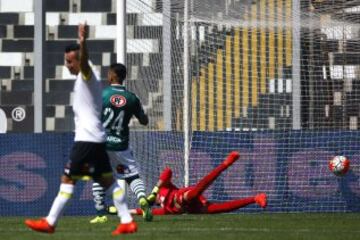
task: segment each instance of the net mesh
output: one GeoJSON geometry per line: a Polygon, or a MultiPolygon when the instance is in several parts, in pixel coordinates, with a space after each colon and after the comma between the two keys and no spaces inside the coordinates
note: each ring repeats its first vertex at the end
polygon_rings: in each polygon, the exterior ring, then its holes
{"type": "MultiPolygon", "coordinates": [[[[241,158],[217,179],[204,194],[211,201],[225,201],[254,195],[260,192],[268,193],[269,211],[288,212],[293,211],[328,212],[360,210],[359,166],[360,162],[359,130],[360,82],[360,3],[356,0],[257,0],[190,0],[187,7],[184,0],[127,0],[127,87],[139,96],[150,119],[149,127],[140,126],[135,120],[131,122],[131,143],[149,193],[158,179],[159,172],[167,165],[174,170],[173,182],[178,186],[193,185],[221,162],[229,152],[235,150],[240,152],[241,158]],[[350,160],[350,171],[345,177],[337,177],[328,170],[327,164],[333,155],[346,155],[350,160]],[[186,149],[185,140],[191,146],[186,149]],[[189,86],[189,95],[184,91],[189,86]],[[185,178],[188,169],[188,183],[185,178]]],[[[89,45],[90,57],[105,80],[107,67],[116,59],[115,29],[116,1],[93,1],[99,9],[91,9],[92,5],[79,4],[84,1],[60,1],[53,5],[47,18],[48,74],[45,87],[46,131],[73,131],[73,115],[70,102],[73,83],[63,66],[63,46],[76,40],[76,26],[79,21],[87,20],[90,27],[89,45]]],[[[55,175],[67,160],[72,141],[72,134],[41,134],[0,136],[2,173],[4,184],[4,195],[12,195],[11,200],[0,199],[3,213],[40,215],[58,191],[46,185],[56,186],[55,175]],[[33,191],[36,196],[14,195],[22,185],[31,186],[35,178],[40,178],[43,184],[33,191]],[[15,171],[18,180],[25,174],[25,183],[15,184],[11,171],[15,171]],[[30,199],[25,208],[22,199],[30,199]],[[29,169],[23,170],[24,158],[29,169]],[[9,206],[17,203],[14,213],[9,206]],[[50,162],[57,158],[56,165],[50,162]]],[[[11,73],[1,73],[9,79],[1,79],[1,104],[8,117],[8,132],[33,131],[33,120],[23,124],[9,118],[13,108],[22,103],[27,106],[27,120],[33,117],[33,80],[24,81],[15,78],[30,75],[34,63],[30,53],[21,53],[26,66],[11,68],[11,73]],[[19,80],[21,88],[29,88],[18,97],[14,80],[19,80]]],[[[91,196],[91,184],[84,184],[68,214],[94,214],[91,196]]],[[[25,26],[33,25],[30,6],[20,13],[18,22],[25,26]]],[[[2,50],[13,49],[12,33],[6,33],[6,39],[2,39],[2,50]]],[[[128,192],[130,207],[137,207],[135,196],[128,192]]],[[[259,206],[251,206],[241,211],[259,211],[259,206]]],[[[14,31],[14,39],[18,36],[12,26],[5,29],[14,31]]],[[[33,39],[27,33],[25,38],[33,39]]]]}
{"type": "MultiPolygon", "coordinates": [[[[359,72],[359,3],[355,1],[299,1],[271,0],[249,1],[217,1],[195,0],[189,2],[189,18],[184,22],[184,1],[171,1],[170,12],[164,12],[166,1],[156,1],[156,5],[149,5],[153,11],[162,13],[163,32],[168,27],[171,41],[161,43],[171,45],[170,57],[163,53],[169,66],[164,63],[163,68],[171,67],[171,81],[163,77],[160,81],[163,91],[165,82],[171,84],[171,109],[164,108],[155,119],[161,119],[167,110],[171,112],[171,131],[185,132],[188,127],[184,124],[184,96],[184,66],[190,70],[189,114],[191,145],[189,161],[190,185],[194,184],[224,159],[228,151],[237,150],[242,154],[240,160],[218,178],[205,194],[211,201],[222,201],[254,195],[260,192],[267,192],[271,204],[270,209],[276,211],[344,211],[358,208],[356,179],[359,172],[356,142],[357,135],[360,97],[358,92],[359,72]],[[336,178],[327,168],[328,160],[335,155],[346,155],[352,160],[352,171],[344,178],[336,178]],[[189,63],[184,63],[184,46],[190,52],[189,63]],[[189,36],[189,46],[184,45],[185,36],[189,36]]],[[[183,147],[180,143],[175,148],[179,150],[175,155],[170,153],[172,165],[183,166],[183,147]]],[[[139,4],[134,0],[134,6],[139,4]]],[[[160,148],[170,146],[166,144],[160,148]]]]}

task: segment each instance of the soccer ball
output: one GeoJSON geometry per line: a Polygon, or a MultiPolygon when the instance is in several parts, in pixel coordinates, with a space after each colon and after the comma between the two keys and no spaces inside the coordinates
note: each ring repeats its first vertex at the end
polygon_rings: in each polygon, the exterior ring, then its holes
{"type": "Polygon", "coordinates": [[[346,174],[350,167],[350,161],[344,156],[335,156],[330,160],[329,165],[329,170],[337,176],[342,176],[346,174]]]}

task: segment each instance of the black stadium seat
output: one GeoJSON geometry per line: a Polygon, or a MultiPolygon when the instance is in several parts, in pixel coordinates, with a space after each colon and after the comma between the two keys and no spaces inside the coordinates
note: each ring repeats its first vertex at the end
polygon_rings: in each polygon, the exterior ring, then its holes
{"type": "Polygon", "coordinates": [[[87,45],[88,43],[88,48],[89,48],[91,52],[114,52],[114,41],[112,40],[88,40],[87,45]]]}
{"type": "Polygon", "coordinates": [[[14,28],[14,38],[33,38],[34,36],[34,26],[26,25],[15,25],[14,28]]]}
{"type": "Polygon", "coordinates": [[[107,16],[106,24],[109,25],[116,25],[116,14],[114,13],[108,13],[107,16]]]}
{"type": "Polygon", "coordinates": [[[67,131],[72,131],[74,128],[74,121],[73,117],[69,116],[68,117],[62,118],[56,118],[55,121],[55,128],[56,130],[67,131]]]}
{"type": "MultiPolygon", "coordinates": [[[[53,41],[46,41],[46,51],[49,53],[59,53],[63,54],[66,46],[68,46],[70,44],[76,43],[76,42],[75,38],[74,40],[69,40],[53,41]]],[[[63,62],[62,63],[63,65],[63,62]]]]}
{"type": "Polygon", "coordinates": [[[9,66],[0,66],[0,79],[6,79],[11,77],[11,67],[9,66]]]}
{"type": "Polygon", "coordinates": [[[0,25],[15,25],[19,24],[19,14],[17,13],[13,13],[4,12],[0,13],[0,25]]]}
{"type": "Polygon", "coordinates": [[[0,25],[0,38],[6,38],[7,36],[7,29],[6,25],[0,25]]]}
{"type": "Polygon", "coordinates": [[[32,79],[30,80],[12,80],[12,91],[34,91],[34,80],[32,79]]]}
{"type": "Polygon", "coordinates": [[[96,0],[81,0],[81,12],[111,12],[111,8],[112,2],[111,0],[100,0],[102,1],[96,0]]]}
{"type": "Polygon", "coordinates": [[[7,39],[3,39],[2,44],[2,51],[5,52],[33,52],[33,40],[19,40],[7,39]]]}
{"type": "Polygon", "coordinates": [[[16,91],[6,92],[2,91],[0,96],[1,98],[1,104],[4,105],[32,105],[33,103],[33,91],[16,91]]]}
{"type": "Polygon", "coordinates": [[[161,39],[162,33],[162,27],[160,26],[135,26],[134,29],[134,38],[137,39],[153,39],[153,38],[157,39],[157,38],[161,39]]]}
{"type": "Polygon", "coordinates": [[[24,66],[23,70],[24,72],[23,71],[24,75],[24,79],[33,79],[34,77],[34,66],[24,66]]]}
{"type": "Polygon", "coordinates": [[[70,103],[70,92],[64,91],[50,91],[52,92],[45,93],[45,100],[46,104],[51,105],[69,105],[70,103]]]}
{"type": "Polygon", "coordinates": [[[73,91],[74,85],[74,80],[65,80],[53,79],[49,79],[49,90],[50,92],[55,91],[60,91],[69,92],[73,91]]]}
{"type": "Polygon", "coordinates": [[[69,12],[70,8],[70,1],[66,0],[46,0],[45,3],[45,7],[46,11],[51,12],[69,12]]]}
{"type": "Polygon", "coordinates": [[[76,26],[70,25],[72,26],[66,25],[59,25],[58,28],[58,38],[61,39],[76,39],[78,35],[78,27],[76,26]]]}

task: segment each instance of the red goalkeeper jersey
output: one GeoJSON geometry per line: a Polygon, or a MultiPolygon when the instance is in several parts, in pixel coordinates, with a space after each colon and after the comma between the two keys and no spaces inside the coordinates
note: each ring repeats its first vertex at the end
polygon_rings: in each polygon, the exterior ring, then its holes
{"type": "Polygon", "coordinates": [[[172,173],[171,169],[167,168],[160,174],[160,178],[164,183],[162,187],[160,187],[159,192],[157,196],[157,202],[159,202],[162,209],[153,209],[156,215],[156,211],[163,211],[162,215],[163,214],[178,214],[187,212],[188,213],[195,213],[200,212],[200,209],[205,206],[207,202],[206,198],[201,195],[197,197],[190,202],[185,202],[183,199],[183,194],[194,187],[181,188],[177,188],[171,181],[172,173]]]}

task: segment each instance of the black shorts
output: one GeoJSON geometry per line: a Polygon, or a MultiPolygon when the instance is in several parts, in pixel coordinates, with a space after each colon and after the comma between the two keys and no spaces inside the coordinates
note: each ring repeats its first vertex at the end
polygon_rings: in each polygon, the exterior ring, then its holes
{"type": "Polygon", "coordinates": [[[71,150],[70,155],[70,160],[66,165],[64,171],[65,175],[75,179],[78,178],[87,179],[87,177],[97,178],[108,175],[112,176],[112,170],[108,156],[106,152],[106,147],[105,143],[81,142],[75,142],[71,150]]]}

